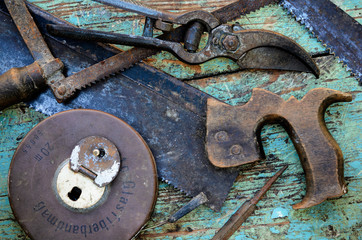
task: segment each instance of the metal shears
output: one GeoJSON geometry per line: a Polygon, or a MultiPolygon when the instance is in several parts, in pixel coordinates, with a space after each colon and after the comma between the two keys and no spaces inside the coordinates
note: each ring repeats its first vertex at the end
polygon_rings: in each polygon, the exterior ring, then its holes
{"type": "Polygon", "coordinates": [[[239,25],[221,24],[221,21],[211,13],[200,10],[192,11],[180,14],[156,10],[142,5],[138,2],[130,0],[125,1],[115,0],[95,0],[95,1],[118,8],[137,13],[146,16],[143,36],[130,35],[82,29],[74,27],[59,25],[48,25],[48,31],[53,35],[83,40],[112,43],[117,44],[150,48],[159,48],[173,53],[176,57],[185,62],[192,64],[200,64],[215,58],[222,57],[226,57],[233,60],[242,68],[276,69],[285,70],[292,70],[310,72],[317,76],[319,75],[319,70],[315,62],[303,48],[294,41],[287,37],[272,31],[257,29],[244,29],[239,25]],[[175,34],[178,41],[171,41],[167,39],[153,38],[153,32],[154,28],[171,33],[167,36],[173,35],[172,38],[175,39],[175,34]],[[201,36],[205,30],[208,34],[208,39],[206,45],[200,50],[199,45],[201,36]],[[176,36],[180,31],[173,31],[175,24],[180,25],[187,30],[183,31],[183,36],[176,36]]]}

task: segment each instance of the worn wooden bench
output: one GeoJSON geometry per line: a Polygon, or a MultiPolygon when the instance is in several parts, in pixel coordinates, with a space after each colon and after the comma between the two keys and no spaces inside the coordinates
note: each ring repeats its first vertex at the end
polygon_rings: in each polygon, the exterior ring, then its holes
{"type": "MultiPolygon", "coordinates": [[[[345,160],[345,178],[348,185],[348,193],[338,199],[328,200],[317,206],[302,210],[293,210],[291,205],[301,200],[305,193],[305,183],[303,171],[295,149],[283,128],[278,125],[268,125],[262,129],[262,141],[268,159],[242,169],[220,213],[203,206],[177,222],[140,233],[137,239],[210,239],[245,200],[253,196],[263,185],[267,178],[271,176],[285,163],[290,164],[287,170],[259,203],[256,211],[233,236],[233,239],[361,239],[362,218],[361,191],[362,166],[361,143],[362,100],[361,87],[334,55],[316,58],[322,75],[317,80],[312,74],[291,72],[269,71],[238,71],[237,65],[229,59],[216,59],[200,65],[189,65],[179,61],[169,53],[163,52],[144,61],[148,64],[166,72],[219,99],[233,105],[241,105],[247,102],[251,95],[251,90],[256,87],[269,90],[287,99],[293,95],[299,99],[312,89],[318,87],[325,87],[352,93],[353,102],[332,104],[327,110],[325,116],[328,129],[341,147],[345,160]],[[211,76],[216,68],[224,73],[215,76],[211,76]]],[[[12,156],[18,144],[30,129],[48,116],[33,110],[22,103],[0,111],[0,239],[28,239],[15,220],[8,202],[7,176],[12,156]]],[[[86,28],[134,34],[141,34],[144,21],[142,17],[91,1],[63,0],[31,0],[31,2],[76,25],[86,28]]],[[[309,52],[321,52],[326,50],[324,46],[285,10],[281,6],[273,4],[235,20],[247,28],[260,28],[276,31],[293,39],[309,52]]],[[[165,219],[173,212],[188,202],[190,198],[168,184],[160,182],[157,203],[149,224],[151,226],[165,219]]],[[[184,1],[150,0],[144,2],[150,6],[166,10],[190,10],[201,9],[209,11],[232,2],[231,0],[217,1],[194,0],[184,1]]],[[[361,2],[357,0],[334,0],[332,1],[361,23],[361,2]]]]}

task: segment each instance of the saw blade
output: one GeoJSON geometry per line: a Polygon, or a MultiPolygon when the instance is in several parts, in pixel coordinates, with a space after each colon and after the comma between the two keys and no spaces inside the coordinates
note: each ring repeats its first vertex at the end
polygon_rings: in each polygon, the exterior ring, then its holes
{"type": "Polygon", "coordinates": [[[282,5],[286,8],[303,24],[324,43],[328,46],[327,47],[347,65],[348,69],[354,73],[361,83],[362,69],[362,46],[361,42],[362,36],[362,26],[354,19],[329,0],[283,0],[282,5]]]}

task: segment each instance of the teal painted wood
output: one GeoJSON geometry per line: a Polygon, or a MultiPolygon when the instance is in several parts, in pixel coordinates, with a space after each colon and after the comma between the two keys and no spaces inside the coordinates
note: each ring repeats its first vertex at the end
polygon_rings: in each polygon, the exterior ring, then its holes
{"type": "MultiPolygon", "coordinates": [[[[259,87],[272,91],[286,99],[293,95],[299,99],[309,90],[320,86],[350,92],[353,96],[352,103],[337,103],[328,108],[325,116],[328,129],[341,147],[345,160],[345,177],[348,184],[348,193],[340,198],[327,201],[315,207],[303,210],[292,210],[291,205],[301,200],[305,193],[304,175],[297,154],[286,133],[279,125],[268,125],[263,128],[262,135],[263,145],[268,159],[243,167],[221,211],[216,213],[206,207],[201,207],[176,223],[163,226],[140,234],[139,239],[210,239],[213,235],[228,219],[245,200],[250,198],[281,165],[287,163],[289,167],[258,205],[258,209],[231,239],[362,239],[358,234],[362,229],[361,182],[362,174],[361,119],[362,103],[361,88],[335,57],[321,57],[317,61],[321,69],[321,79],[315,79],[311,74],[270,71],[245,71],[188,81],[192,85],[232,105],[241,105],[249,100],[252,88],[259,87]]],[[[7,198],[7,174],[12,156],[18,144],[28,131],[46,116],[22,105],[17,105],[0,113],[0,239],[26,239],[26,236],[14,219],[7,198]]],[[[36,4],[77,25],[84,27],[137,34],[141,34],[143,21],[132,14],[101,5],[92,1],[60,0],[53,1],[31,0],[36,4]]],[[[325,50],[322,45],[284,10],[276,5],[271,5],[237,20],[248,28],[263,28],[279,32],[292,38],[311,52],[325,50]]],[[[224,72],[231,72],[237,69],[236,65],[228,59],[213,60],[200,66],[192,66],[181,63],[168,53],[162,53],[151,58],[147,62],[179,78],[188,78],[206,76],[218,69],[224,72]]],[[[150,222],[150,226],[164,219],[190,200],[183,193],[164,183],[160,183],[158,200],[150,222]]],[[[182,1],[173,1],[151,0],[150,5],[165,9],[173,7],[181,9],[194,9],[208,6],[207,11],[232,1],[211,2],[198,0],[182,1]]],[[[361,3],[357,0],[332,0],[359,21],[361,20],[361,3]]]]}
{"type": "Polygon", "coordinates": [[[0,187],[0,239],[27,239],[23,231],[16,221],[11,209],[8,201],[7,178],[11,160],[17,146],[27,133],[29,131],[38,123],[46,117],[42,114],[34,111],[26,107],[22,104],[18,104],[5,110],[0,113],[0,187]]]}

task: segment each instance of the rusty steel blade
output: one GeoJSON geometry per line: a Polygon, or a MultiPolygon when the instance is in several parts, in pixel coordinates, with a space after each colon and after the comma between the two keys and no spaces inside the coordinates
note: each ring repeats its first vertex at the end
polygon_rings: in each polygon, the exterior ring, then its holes
{"type": "Polygon", "coordinates": [[[43,38],[35,23],[26,6],[23,0],[5,0],[5,3],[23,39],[31,53],[35,61],[43,62],[43,63],[54,59],[54,58],[43,38]]]}
{"type": "MultiPolygon", "coordinates": [[[[91,66],[73,75],[54,84],[52,88],[57,89],[53,92],[59,102],[66,100],[74,94],[76,90],[80,90],[98,81],[108,77],[114,74],[125,70],[144,59],[160,52],[160,50],[155,49],[133,48],[133,49],[120,53],[97,64],[91,66]]],[[[220,23],[225,23],[234,19],[240,16],[256,10],[263,6],[276,2],[276,0],[248,1],[239,0],[211,13],[222,22],[220,23]]],[[[183,37],[186,31],[186,27],[180,27],[169,33],[161,35],[161,39],[166,39],[178,42],[183,41],[183,37]]]]}
{"type": "Polygon", "coordinates": [[[362,71],[362,46],[361,42],[362,36],[362,25],[329,0],[283,0],[282,5],[287,9],[303,24],[323,42],[327,45],[327,47],[347,65],[348,69],[354,73],[361,83],[362,71]]]}

